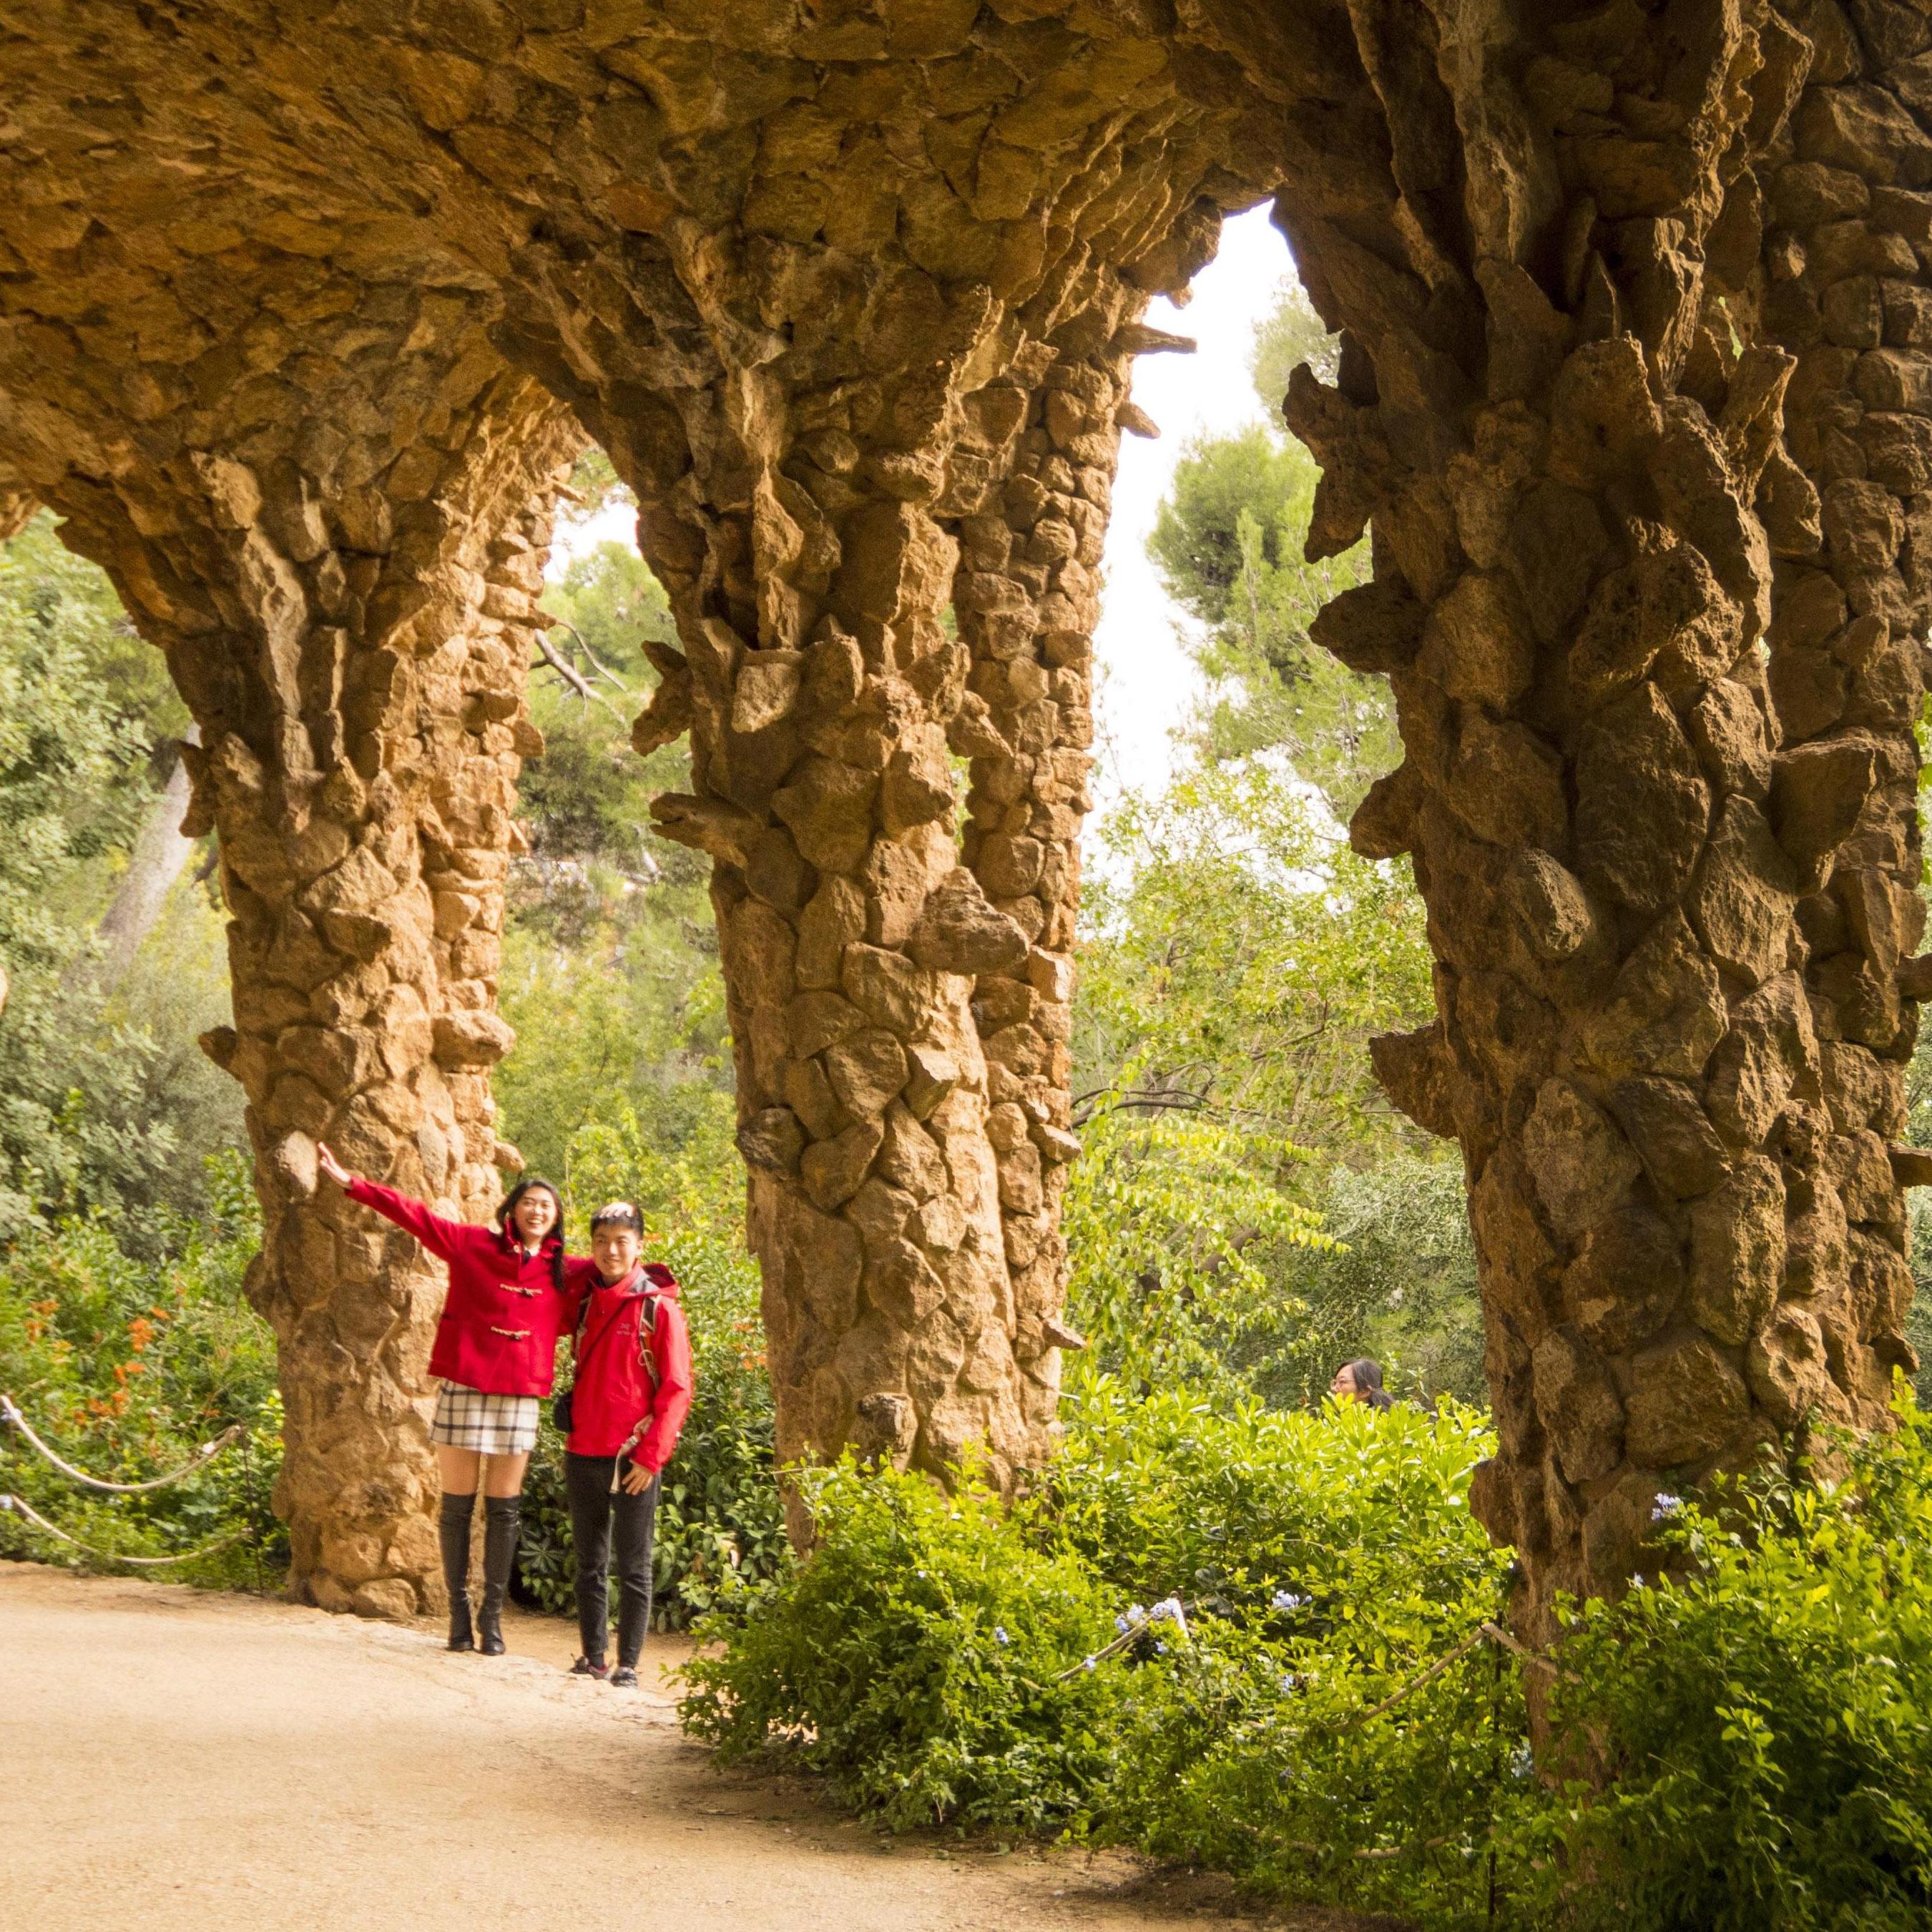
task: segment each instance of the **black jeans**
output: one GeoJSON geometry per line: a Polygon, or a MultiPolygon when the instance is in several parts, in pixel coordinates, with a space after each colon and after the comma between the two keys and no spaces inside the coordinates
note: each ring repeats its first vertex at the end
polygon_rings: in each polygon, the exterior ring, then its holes
{"type": "MultiPolygon", "coordinates": [[[[566,1454],[566,1474],[576,1562],[575,1591],[584,1655],[594,1663],[604,1660],[609,1622],[608,1586],[612,1519],[615,1520],[616,1555],[620,1587],[617,1661],[621,1667],[635,1668],[650,1624],[653,1589],[652,1550],[660,1476],[639,1495],[610,1488],[614,1459],[566,1454]]],[[[632,1467],[627,1457],[621,1466],[625,1472],[632,1467]]]]}

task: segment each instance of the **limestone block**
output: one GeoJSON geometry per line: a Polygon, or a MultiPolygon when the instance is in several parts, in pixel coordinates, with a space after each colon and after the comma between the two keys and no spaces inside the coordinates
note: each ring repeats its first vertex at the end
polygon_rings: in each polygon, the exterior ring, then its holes
{"type": "Polygon", "coordinates": [[[1653,1186],[1666,1199],[1683,1199],[1706,1193],[1721,1183],[1729,1169],[1724,1144],[1690,1088],[1676,1081],[1636,1078],[1619,1082],[1608,1096],[1611,1111],[1639,1154],[1653,1186]]]}
{"type": "Polygon", "coordinates": [[[1586,883],[1637,912],[1655,912],[1677,901],[1685,887],[1703,842],[1709,810],[1709,794],[1694,752],[1657,686],[1648,682],[1607,710],[1583,733],[1576,764],[1578,872],[1586,883]]]}
{"type": "Polygon", "coordinates": [[[1577,1240],[1623,1202],[1641,1168],[1636,1154],[1606,1114],[1569,1082],[1553,1078],[1544,1084],[1523,1132],[1523,1156],[1552,1226],[1565,1238],[1577,1240]]]}
{"type": "Polygon", "coordinates": [[[1699,866],[1688,902],[1690,916],[1706,950],[1720,967],[1756,986],[1784,968],[1798,884],[1796,871],[1774,838],[1763,814],[1746,798],[1734,796],[1724,801],[1699,866]]]}
{"type": "Polygon", "coordinates": [[[1816,1318],[1802,1308],[1782,1304],[1754,1339],[1746,1355],[1747,1378],[1753,1394],[1779,1426],[1796,1426],[1824,1398],[1829,1379],[1822,1336],[1816,1318]]]}
{"type": "Polygon", "coordinates": [[[928,896],[909,938],[909,949],[920,964],[938,970],[959,973],[997,972],[1019,967],[1028,958],[1030,948],[1028,935],[1013,920],[988,904],[979,879],[962,866],[948,874],[928,896]]]}
{"type": "Polygon", "coordinates": [[[1746,1342],[1756,1333],[1777,1298],[1785,1266],[1785,1190],[1775,1163],[1760,1156],[1744,1156],[1723,1186],[1698,1199],[1691,1209],[1691,1260],[1688,1311],[1700,1327],[1718,1341],[1733,1346],[1746,1342]]]}
{"type": "Polygon", "coordinates": [[[1583,1020],[1583,1035],[1592,1063],[1608,1076],[1617,1079],[1642,1076],[1698,1077],[1728,1028],[1727,1011],[1716,968],[1705,956],[1681,914],[1671,914],[1654,925],[1619,970],[1606,1003],[1583,1020]]]}
{"type": "Polygon", "coordinates": [[[882,1028],[868,1028],[824,1051],[824,1064],[833,1094],[847,1112],[862,1120],[880,1113],[905,1084],[910,1072],[903,1046],[894,1034],[882,1028]]]}
{"type": "Polygon", "coordinates": [[[1676,1314],[1683,1293],[1686,1272],[1677,1236],[1667,1222],[1646,1208],[1633,1206],[1616,1210],[1594,1226],[1562,1278],[1563,1303],[1577,1335],[1603,1354],[1622,1356],[1654,1339],[1676,1314]]]}
{"type": "Polygon", "coordinates": [[[1693,1336],[1663,1342],[1637,1355],[1632,1365],[1626,1408],[1625,1448],[1631,1462],[1648,1468],[1666,1469],[1698,1463],[1724,1450],[1748,1426],[1750,1414],[1750,1394],[1732,1363],[1708,1339],[1693,1336]]]}
{"type": "Polygon", "coordinates": [[[1606,1364],[1576,1331],[1561,1328],[1551,1330],[1535,1347],[1532,1359],[1537,1410],[1556,1447],[1566,1480],[1578,1484],[1608,1474],[1622,1460],[1623,1406],[1606,1364]]]}

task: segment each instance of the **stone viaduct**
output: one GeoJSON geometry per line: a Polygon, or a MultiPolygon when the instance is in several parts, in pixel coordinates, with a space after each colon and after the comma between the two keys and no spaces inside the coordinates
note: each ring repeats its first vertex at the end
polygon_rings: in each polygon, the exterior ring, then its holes
{"type": "Polygon", "coordinates": [[[1906,1348],[1903,1075],[1924,993],[1916,754],[1932,559],[1932,22],[1898,0],[0,0],[0,496],[51,507],[167,659],[200,728],[190,824],[218,833],[231,934],[235,1022],[206,1043],[244,1087],[268,1235],[249,1290],[280,1339],[296,1587],[326,1607],[407,1612],[435,1589],[421,1389],[437,1278],[314,1186],[314,1142],[476,1217],[497,1189],[489,1070],[511,1042],[493,1008],[519,760],[541,750],[522,689],[556,486],[589,437],[638,494],[640,543],[680,623],[638,743],[691,736],[694,793],[656,802],[660,830],[710,854],[784,1454],[858,1444],[934,1469],[977,1441],[1004,1474],[1050,1449],[1063,1327],[1069,1016],[1098,568],[1134,358],[1168,345],[1142,318],[1210,259],[1224,212],[1270,198],[1318,310],[1345,340],[1337,386],[1298,371],[1286,414],[1324,466],[1310,548],[1329,554],[1371,533],[1375,578],[1323,614],[1322,644],[1394,684],[1406,756],[1357,816],[1359,850],[1412,860],[1430,912],[1438,1021],[1376,1054],[1393,1096],[1466,1159],[1502,1445],[1476,1502],[1525,1562],[1522,1618],[1626,1575],[1660,1484],[1736,1460],[1815,1417],[1874,1425],[1906,1348]]]}

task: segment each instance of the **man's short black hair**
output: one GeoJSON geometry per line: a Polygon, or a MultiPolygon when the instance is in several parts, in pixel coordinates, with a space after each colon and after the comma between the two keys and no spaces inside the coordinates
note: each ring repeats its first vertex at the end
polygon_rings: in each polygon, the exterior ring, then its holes
{"type": "Polygon", "coordinates": [[[644,1231],[641,1213],[633,1203],[614,1200],[598,1210],[593,1216],[590,1225],[592,1234],[603,1227],[615,1226],[628,1228],[641,1237],[644,1231]]]}

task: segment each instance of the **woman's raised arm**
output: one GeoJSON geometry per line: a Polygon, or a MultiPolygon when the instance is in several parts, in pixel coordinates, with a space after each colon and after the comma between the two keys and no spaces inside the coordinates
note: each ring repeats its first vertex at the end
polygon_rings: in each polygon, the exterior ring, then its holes
{"type": "Polygon", "coordinates": [[[414,1237],[429,1252],[446,1262],[452,1260],[474,1232],[466,1223],[450,1221],[433,1213],[424,1204],[400,1192],[356,1174],[346,1169],[326,1144],[317,1144],[318,1171],[347,1192],[349,1198],[375,1210],[414,1237]]]}

